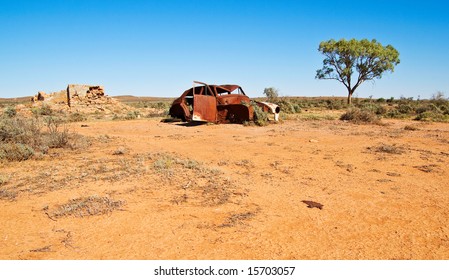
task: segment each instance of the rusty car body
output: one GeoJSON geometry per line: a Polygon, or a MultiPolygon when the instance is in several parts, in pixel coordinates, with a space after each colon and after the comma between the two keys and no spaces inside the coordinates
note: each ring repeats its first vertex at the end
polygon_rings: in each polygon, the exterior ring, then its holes
{"type": "MultiPolygon", "coordinates": [[[[194,86],[186,91],[178,98],[174,100],[170,109],[169,113],[171,117],[181,119],[182,121],[193,122],[233,123],[242,123],[246,121],[252,121],[254,117],[254,108],[251,104],[251,100],[244,92],[242,88],[238,85],[233,85],[229,84],[223,85],[211,85],[201,82],[194,81],[194,86]]],[[[276,104],[265,102],[255,102],[265,112],[274,114],[274,120],[277,121],[280,109],[276,104]]]]}

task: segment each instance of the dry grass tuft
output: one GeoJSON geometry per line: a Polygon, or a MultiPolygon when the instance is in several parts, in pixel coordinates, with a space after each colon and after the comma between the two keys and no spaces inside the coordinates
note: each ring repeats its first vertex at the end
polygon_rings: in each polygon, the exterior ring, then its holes
{"type": "Polygon", "coordinates": [[[17,192],[8,190],[6,189],[0,189],[0,199],[9,200],[15,200],[17,196],[17,192]]]}
{"type": "Polygon", "coordinates": [[[244,167],[248,168],[252,168],[256,166],[254,164],[251,160],[245,159],[244,160],[238,161],[235,162],[235,165],[244,167]]]}
{"type": "Polygon", "coordinates": [[[242,225],[246,224],[244,222],[249,220],[253,218],[258,213],[255,211],[249,211],[241,213],[233,214],[226,218],[226,219],[223,223],[218,226],[220,228],[233,227],[237,225],[242,225]]]}
{"type": "Polygon", "coordinates": [[[45,252],[51,252],[51,247],[53,246],[49,245],[47,246],[46,246],[39,248],[30,250],[28,251],[38,253],[45,252]]]}
{"type": "Polygon", "coordinates": [[[371,151],[373,151],[379,153],[395,154],[400,155],[404,153],[405,151],[406,150],[402,147],[397,146],[393,144],[393,145],[384,144],[380,144],[380,145],[366,148],[371,151]]]}
{"type": "Polygon", "coordinates": [[[412,131],[416,131],[421,130],[417,127],[412,125],[406,125],[404,128],[404,130],[412,131]]]}
{"type": "MultiPolygon", "coordinates": [[[[172,184],[181,186],[179,189],[180,193],[175,195],[171,202],[175,204],[190,203],[197,203],[202,206],[212,206],[221,205],[229,202],[236,187],[233,181],[224,176],[224,171],[211,167],[192,159],[180,157],[174,154],[166,153],[153,153],[148,156],[152,163],[152,167],[156,174],[160,176],[160,179],[164,181],[168,180],[172,184]],[[185,182],[189,182],[187,185],[185,182]]],[[[250,164],[250,161],[244,161],[240,164],[245,165],[250,164]]]]}
{"type": "Polygon", "coordinates": [[[59,218],[69,216],[81,217],[90,216],[101,215],[110,213],[115,210],[120,210],[125,203],[125,201],[119,200],[114,200],[108,197],[100,197],[95,195],[93,196],[85,197],[74,199],[72,199],[68,202],[64,204],[59,206],[56,210],[49,214],[52,218],[59,218]]]}

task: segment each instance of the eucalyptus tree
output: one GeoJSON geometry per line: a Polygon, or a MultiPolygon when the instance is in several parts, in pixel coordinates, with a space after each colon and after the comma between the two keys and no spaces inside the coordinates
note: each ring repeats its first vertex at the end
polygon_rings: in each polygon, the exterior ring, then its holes
{"type": "Polygon", "coordinates": [[[341,82],[346,88],[348,92],[348,97],[347,101],[350,105],[352,101],[352,96],[357,88],[365,81],[376,79],[380,79],[385,72],[393,72],[395,66],[400,63],[399,56],[399,52],[391,45],[384,46],[374,39],[370,41],[366,39],[358,40],[354,39],[348,40],[342,39],[338,41],[330,40],[321,42],[318,50],[326,57],[323,61],[323,68],[316,71],[316,79],[332,79],[341,82]]]}

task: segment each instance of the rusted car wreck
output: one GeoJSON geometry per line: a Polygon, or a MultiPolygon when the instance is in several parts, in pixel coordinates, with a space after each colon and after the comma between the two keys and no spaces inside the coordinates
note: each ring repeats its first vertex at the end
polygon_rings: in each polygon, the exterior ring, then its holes
{"type": "Polygon", "coordinates": [[[251,103],[250,99],[239,85],[210,85],[205,83],[194,81],[194,86],[186,91],[172,103],[169,113],[171,117],[180,119],[189,122],[194,121],[220,123],[242,123],[246,121],[252,121],[254,117],[254,108],[251,104],[255,104],[260,107],[263,111],[274,115],[274,120],[278,121],[280,109],[278,105],[266,102],[255,102],[251,103]]]}

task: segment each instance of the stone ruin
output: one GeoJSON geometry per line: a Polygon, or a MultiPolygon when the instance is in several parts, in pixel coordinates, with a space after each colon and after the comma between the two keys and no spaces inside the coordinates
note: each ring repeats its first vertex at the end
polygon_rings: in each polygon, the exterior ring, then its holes
{"type": "MultiPolygon", "coordinates": [[[[140,117],[140,112],[133,107],[127,105],[112,97],[107,96],[103,86],[95,85],[69,84],[66,89],[57,92],[47,93],[40,91],[34,96],[31,99],[32,103],[30,107],[38,108],[42,108],[44,105],[49,107],[56,112],[63,113],[94,114],[97,118],[101,112],[102,117],[113,117],[124,118],[129,115],[136,115],[136,111],[140,117]]],[[[151,108],[140,108],[140,111],[145,111],[146,114],[160,114],[161,109],[151,108]]],[[[24,105],[23,110],[25,114],[31,114],[33,110],[27,110],[24,105]]]]}
{"type": "Polygon", "coordinates": [[[44,101],[47,96],[47,94],[45,92],[39,91],[37,95],[32,98],[33,103],[35,101],[44,101]]]}
{"type": "Polygon", "coordinates": [[[58,104],[64,104],[70,107],[79,105],[82,106],[87,106],[89,105],[113,103],[113,99],[107,96],[106,97],[103,86],[95,85],[89,85],[69,84],[66,90],[62,90],[58,92],[47,94],[45,92],[39,91],[38,94],[31,98],[31,101],[34,102],[42,101],[47,103],[58,104]]]}
{"type": "Polygon", "coordinates": [[[69,107],[70,107],[72,103],[82,103],[87,101],[88,103],[92,103],[93,100],[96,100],[101,99],[105,97],[105,93],[103,87],[101,86],[79,85],[73,84],[69,84],[66,91],[67,93],[67,102],[69,107]]]}

